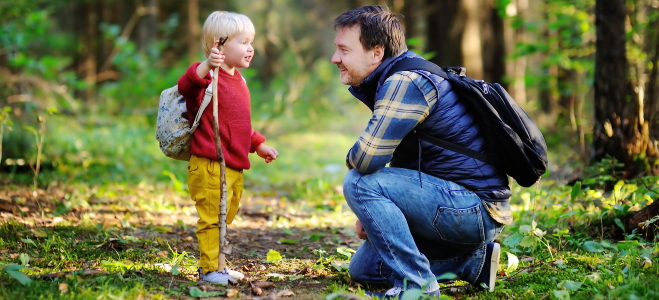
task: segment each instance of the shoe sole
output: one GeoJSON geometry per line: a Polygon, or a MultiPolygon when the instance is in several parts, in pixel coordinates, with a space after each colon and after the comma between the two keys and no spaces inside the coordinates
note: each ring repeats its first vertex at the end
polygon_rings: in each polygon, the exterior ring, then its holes
{"type": "Polygon", "coordinates": [[[498,267],[500,258],[500,246],[498,243],[494,243],[492,250],[490,261],[489,279],[488,286],[488,292],[493,292],[495,284],[497,272],[498,267]]]}

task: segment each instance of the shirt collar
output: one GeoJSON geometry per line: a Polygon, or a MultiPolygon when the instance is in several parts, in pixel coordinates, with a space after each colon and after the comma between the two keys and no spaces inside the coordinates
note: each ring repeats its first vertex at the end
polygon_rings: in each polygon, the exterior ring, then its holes
{"type": "Polygon", "coordinates": [[[391,57],[384,59],[380,65],[361,82],[359,86],[352,86],[348,88],[351,94],[362,102],[373,111],[374,110],[375,96],[380,87],[379,85],[380,77],[384,74],[398,61],[405,58],[418,56],[417,54],[411,51],[406,51],[406,52],[396,57],[391,57]]]}

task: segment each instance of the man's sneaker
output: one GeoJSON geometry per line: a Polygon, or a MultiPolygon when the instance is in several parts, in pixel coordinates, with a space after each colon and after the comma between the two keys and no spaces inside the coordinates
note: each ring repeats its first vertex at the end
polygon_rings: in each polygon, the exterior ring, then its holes
{"type": "Polygon", "coordinates": [[[224,285],[228,285],[230,281],[231,283],[237,283],[237,281],[245,277],[242,273],[229,269],[226,269],[221,272],[216,271],[212,271],[205,274],[203,274],[203,270],[199,267],[199,274],[201,280],[216,284],[224,285]]]}
{"type": "Polygon", "coordinates": [[[500,244],[493,242],[489,242],[486,247],[486,253],[485,262],[481,271],[480,275],[476,281],[475,285],[483,287],[483,284],[487,286],[486,288],[489,292],[493,292],[495,284],[496,276],[499,263],[500,255],[500,244]]]}
{"type": "MultiPolygon", "coordinates": [[[[405,292],[401,287],[394,287],[390,289],[383,293],[378,293],[366,292],[366,295],[368,295],[372,297],[377,297],[380,299],[402,299],[405,292]]],[[[440,295],[440,291],[438,288],[433,291],[425,291],[423,294],[424,297],[428,297],[430,296],[435,297],[439,297],[440,295]]]]}

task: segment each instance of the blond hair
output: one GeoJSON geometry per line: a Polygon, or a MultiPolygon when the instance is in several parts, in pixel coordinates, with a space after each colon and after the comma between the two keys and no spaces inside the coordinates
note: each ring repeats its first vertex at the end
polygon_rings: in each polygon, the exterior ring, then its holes
{"type": "Polygon", "coordinates": [[[229,39],[235,36],[246,32],[251,34],[255,34],[255,29],[251,20],[246,15],[224,11],[215,11],[208,16],[203,26],[202,31],[201,41],[205,56],[208,56],[215,40],[223,38],[229,39]]]}

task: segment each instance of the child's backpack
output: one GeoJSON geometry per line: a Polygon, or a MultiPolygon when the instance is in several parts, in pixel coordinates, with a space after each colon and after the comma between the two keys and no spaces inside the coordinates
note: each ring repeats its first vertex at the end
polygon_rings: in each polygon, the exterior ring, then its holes
{"type": "Polygon", "coordinates": [[[187,118],[187,111],[185,99],[178,91],[178,87],[176,86],[166,89],[160,95],[158,114],[156,124],[156,138],[159,142],[161,151],[168,157],[180,160],[189,161],[191,156],[190,151],[190,145],[193,133],[199,125],[202,114],[211,101],[212,97],[212,85],[209,85],[205,92],[203,100],[192,125],[187,118]]]}
{"type": "Polygon", "coordinates": [[[449,150],[475,158],[498,168],[515,179],[520,186],[528,187],[534,184],[546,171],[548,162],[546,144],[542,134],[538,128],[524,111],[507,92],[503,87],[496,83],[492,84],[479,80],[475,80],[465,75],[465,67],[454,67],[442,68],[427,60],[418,58],[407,58],[399,61],[385,74],[380,77],[380,83],[384,82],[388,77],[399,71],[426,70],[448,80],[460,100],[464,102],[480,123],[488,146],[486,153],[481,153],[467,148],[429,135],[421,132],[415,132],[419,138],[449,150]]]}

